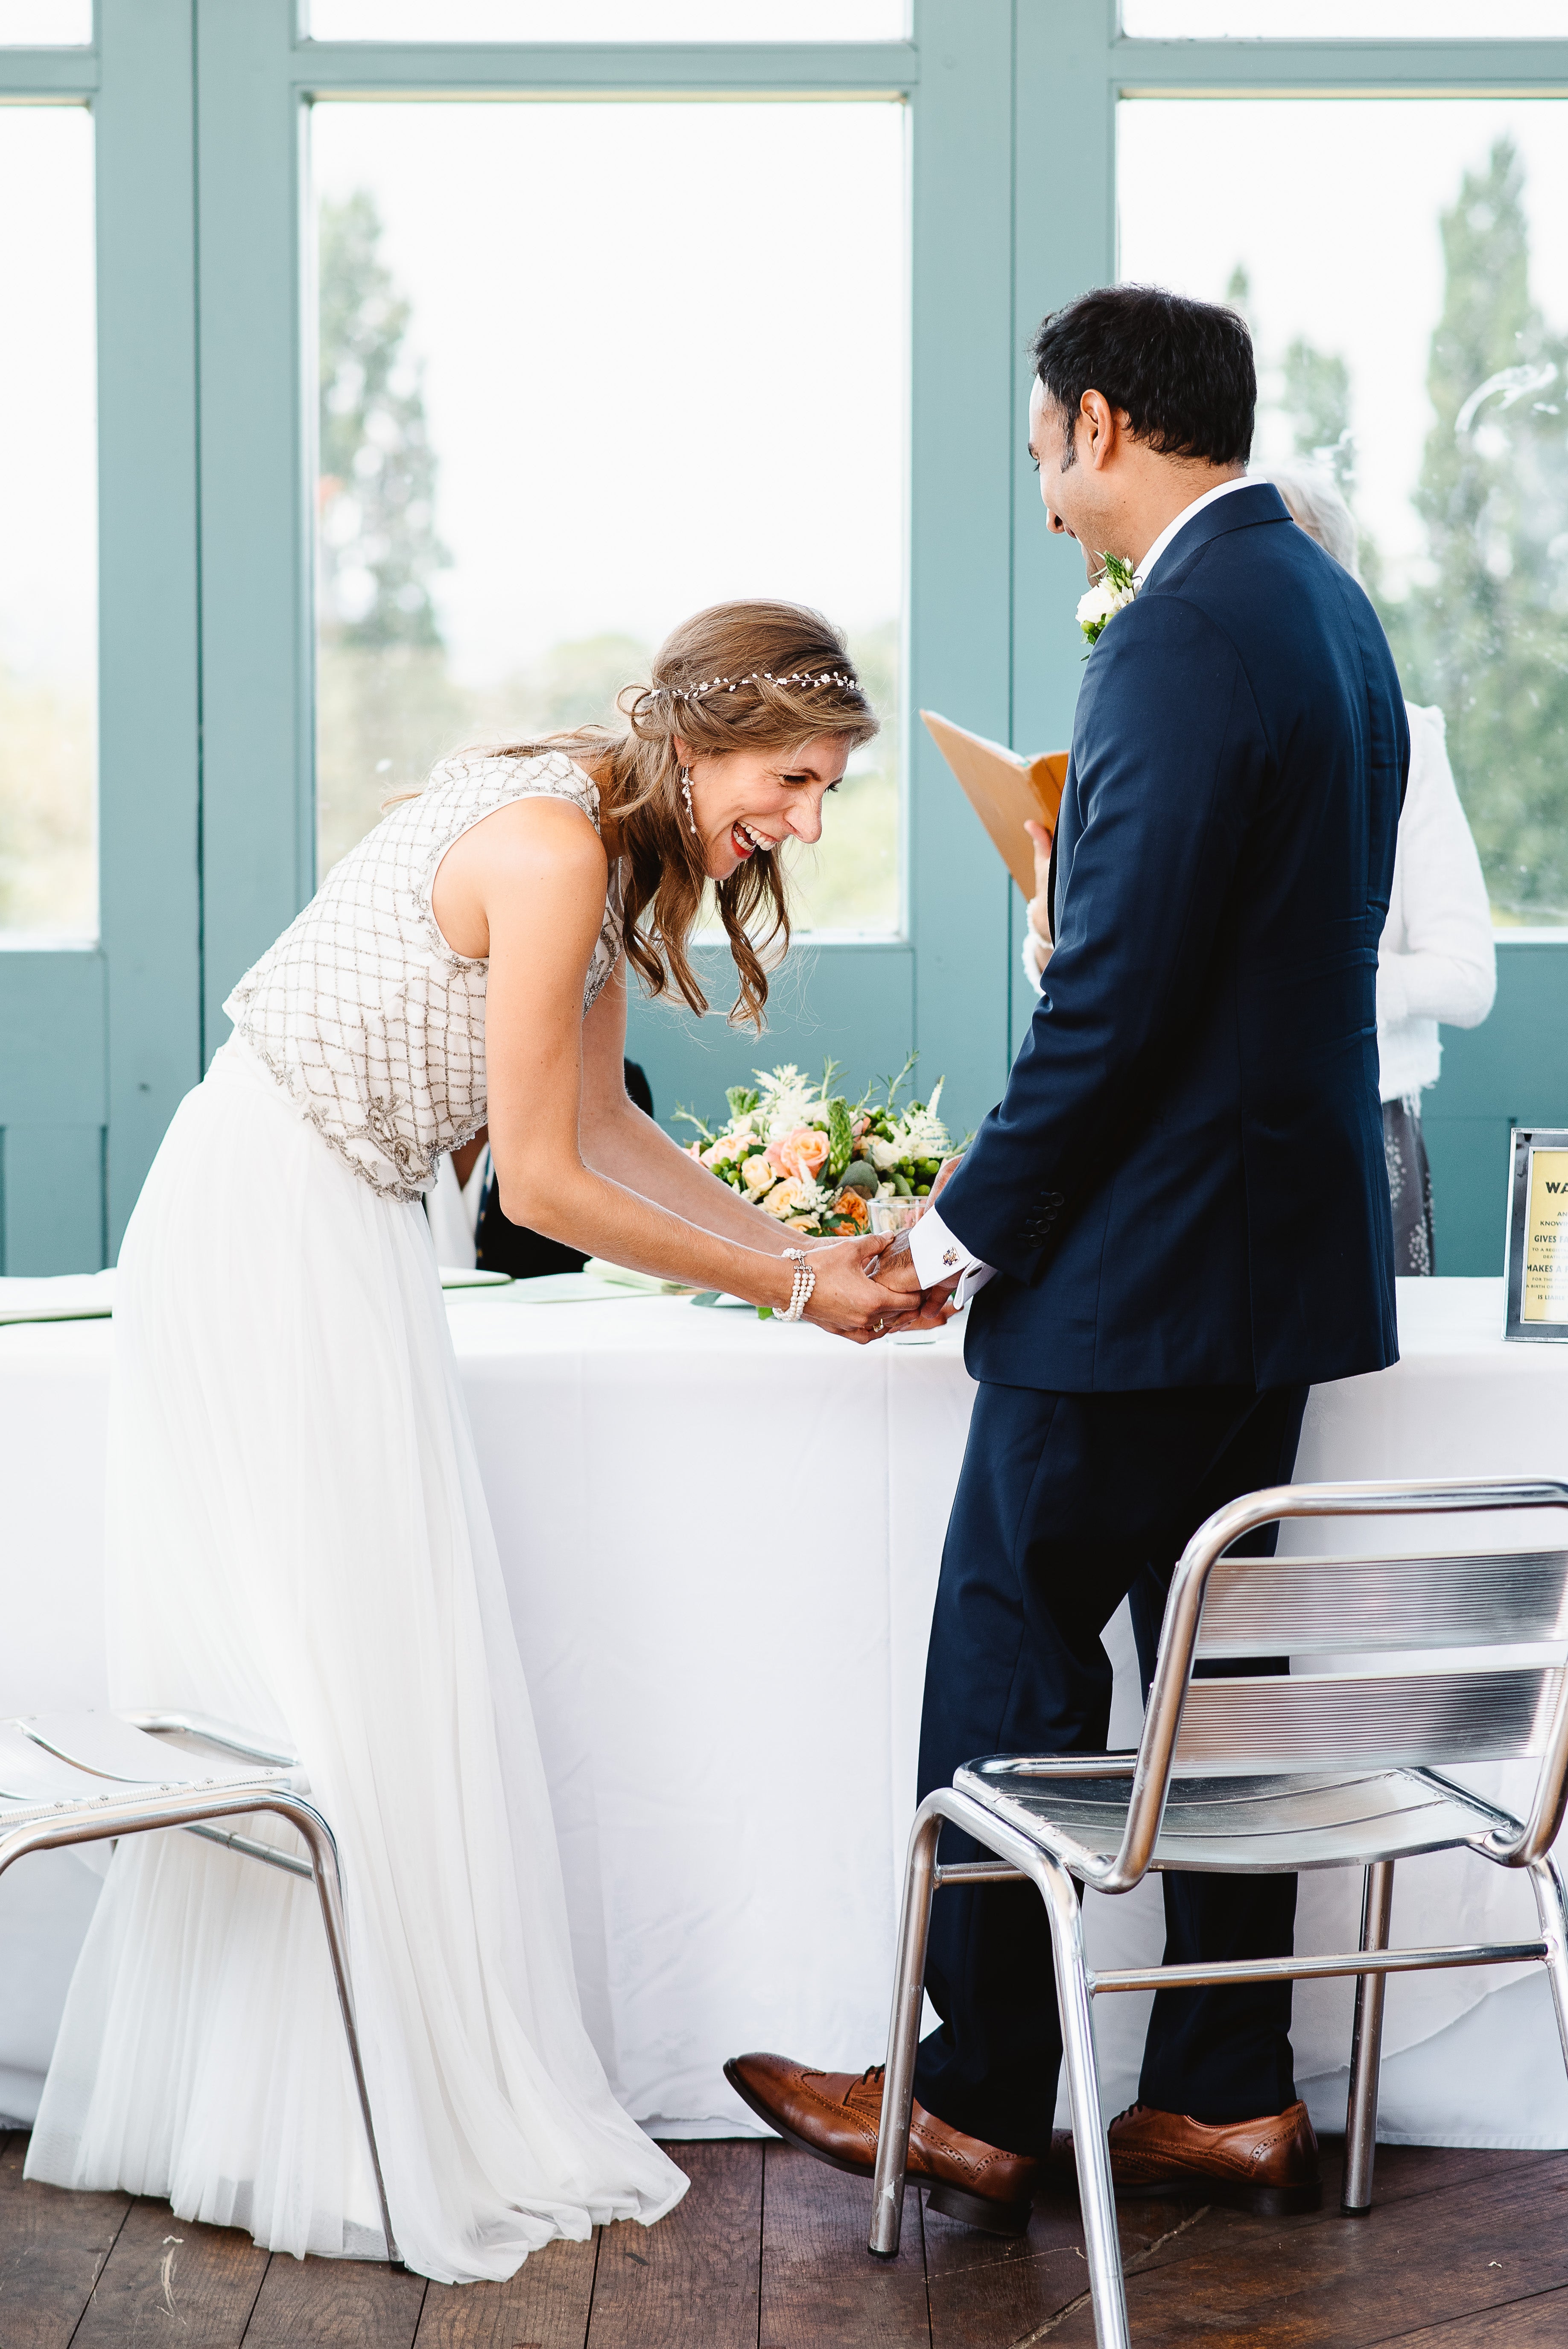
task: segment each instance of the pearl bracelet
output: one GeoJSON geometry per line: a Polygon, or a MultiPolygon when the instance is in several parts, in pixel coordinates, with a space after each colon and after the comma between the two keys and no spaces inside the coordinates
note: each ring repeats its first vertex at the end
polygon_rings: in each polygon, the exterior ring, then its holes
{"type": "Polygon", "coordinates": [[[789,1248],[783,1252],[785,1257],[792,1262],[795,1268],[790,1299],[788,1307],[778,1312],[776,1318],[781,1320],[793,1322],[800,1320],[815,1287],[816,1274],[809,1265],[805,1252],[798,1248],[789,1248]]]}

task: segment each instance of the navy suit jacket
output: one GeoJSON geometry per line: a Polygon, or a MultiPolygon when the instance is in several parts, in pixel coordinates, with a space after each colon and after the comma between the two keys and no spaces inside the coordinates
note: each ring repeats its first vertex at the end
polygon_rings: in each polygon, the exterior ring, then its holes
{"type": "Polygon", "coordinates": [[[1084,1392],[1232,1383],[1260,1389],[1375,1371],[1398,1359],[1391,1224],[1379,1101],[1374,987],[1410,746],[1398,677],[1377,616],[1357,584],[1292,522],[1275,488],[1260,483],[1217,499],[1181,530],[1133,604],[1114,616],[1086,665],[1057,833],[1056,940],[1039,1003],[1006,1088],[942,1196],[941,1212],[956,1237],[998,1270],[972,1307],[965,1361],[979,1380],[1084,1392]]]}

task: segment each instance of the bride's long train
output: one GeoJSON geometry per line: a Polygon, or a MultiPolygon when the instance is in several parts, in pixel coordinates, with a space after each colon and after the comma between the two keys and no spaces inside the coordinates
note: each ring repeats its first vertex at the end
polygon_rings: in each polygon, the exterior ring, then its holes
{"type": "MultiPolygon", "coordinates": [[[[580,2018],[548,1792],[421,1208],[381,1199],[338,1158],[237,1040],[175,1116],[126,1236],[117,1291],[108,1536],[111,1702],[125,1707],[196,1710],[282,1739],[301,1756],[342,1853],[357,2015],[393,2224],[407,2264],[441,2282],[507,2277],[531,2249],[616,2218],[658,2219],[681,2197],[686,2180],[616,2105],[580,2018]]],[[[119,1846],[77,1968],[31,2145],[26,2174],[64,2185],[168,2197],[180,2218],[242,2226],[270,2249],[382,2256],[377,2206],[312,1886],[175,1831],[119,1846]]]]}

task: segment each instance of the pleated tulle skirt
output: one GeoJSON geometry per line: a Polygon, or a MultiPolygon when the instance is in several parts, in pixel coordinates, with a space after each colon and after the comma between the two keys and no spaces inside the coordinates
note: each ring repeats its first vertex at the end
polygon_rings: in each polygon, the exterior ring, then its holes
{"type": "MultiPolygon", "coordinates": [[[[343,1164],[237,1040],[176,1113],[126,1235],[117,1285],[107,1543],[111,1702],[126,1708],[199,1711],[282,1740],[300,1756],[340,1846],[358,2023],[393,2225],[408,2265],[442,2282],[506,2277],[541,2244],[617,2218],[654,2221],[678,2200],[686,2180],[614,2102],[580,2017],[547,1788],[422,1209],[381,1199],[343,1164]]],[[[167,2197],[179,2218],[245,2227],[264,2246],[298,2254],[382,2255],[378,2209],[312,1885],[177,1831],[119,1845],[74,1978],[30,2148],[27,2175],[61,2185],[167,2197]]]]}

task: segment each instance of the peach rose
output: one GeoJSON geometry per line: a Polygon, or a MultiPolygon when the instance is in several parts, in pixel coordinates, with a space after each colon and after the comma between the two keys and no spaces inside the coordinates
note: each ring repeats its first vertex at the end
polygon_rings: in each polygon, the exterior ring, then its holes
{"type": "Polygon", "coordinates": [[[798,1180],[791,1179],[781,1183],[768,1193],[762,1203],[766,1212],[783,1220],[799,1208],[800,1198],[800,1186],[798,1180]]]}
{"type": "Polygon", "coordinates": [[[769,1190],[778,1181],[777,1169],[771,1164],[769,1154],[758,1154],[746,1160],[741,1168],[743,1185],[755,1198],[769,1190]]]}
{"type": "Polygon", "coordinates": [[[869,1227],[869,1212],[864,1196],[859,1190],[851,1186],[841,1190],[835,1198],[833,1204],[834,1214],[854,1223],[862,1231],[869,1227]]]}
{"type": "Polygon", "coordinates": [[[830,1145],[829,1136],[820,1129],[801,1124],[769,1146],[768,1155],[783,1174],[799,1179],[813,1179],[828,1159],[830,1145]]]}

